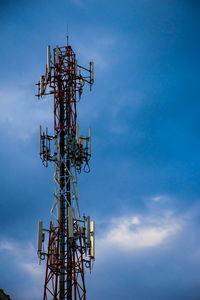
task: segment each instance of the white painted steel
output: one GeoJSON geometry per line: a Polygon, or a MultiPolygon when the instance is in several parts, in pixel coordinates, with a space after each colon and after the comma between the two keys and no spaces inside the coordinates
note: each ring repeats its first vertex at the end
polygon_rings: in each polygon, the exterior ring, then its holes
{"type": "Polygon", "coordinates": [[[95,225],[94,221],[91,221],[90,226],[90,235],[91,233],[90,237],[91,245],[90,253],[90,257],[93,259],[95,259],[95,225]]]}

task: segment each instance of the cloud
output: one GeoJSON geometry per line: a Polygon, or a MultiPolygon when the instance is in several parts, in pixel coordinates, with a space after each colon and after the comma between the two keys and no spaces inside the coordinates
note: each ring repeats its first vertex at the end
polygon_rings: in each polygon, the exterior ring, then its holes
{"type": "MultiPolygon", "coordinates": [[[[42,282],[44,281],[45,263],[40,265],[38,263],[37,255],[36,250],[32,243],[28,242],[21,242],[7,238],[0,241],[0,263],[3,268],[4,264],[9,273],[9,269],[13,270],[13,275],[14,277],[17,271],[17,281],[20,280],[20,281],[17,287],[15,287],[15,295],[13,295],[14,299],[26,300],[28,295],[29,300],[36,300],[41,298],[42,292],[42,282]],[[25,283],[23,280],[24,276],[26,279],[25,283]],[[5,260],[5,255],[9,258],[5,260]],[[31,290],[29,289],[31,285],[31,290]]],[[[10,284],[12,284],[12,277],[10,274],[10,284]]],[[[12,291],[9,293],[12,294],[12,291]]]]}
{"type": "Polygon", "coordinates": [[[25,263],[21,263],[20,267],[26,272],[29,274],[32,274],[30,275],[38,280],[40,278],[42,279],[40,280],[44,280],[43,275],[42,277],[43,273],[42,270],[44,269],[39,265],[35,263],[31,262],[27,262],[25,263]]]}
{"type": "MultiPolygon", "coordinates": [[[[33,91],[28,89],[27,86],[19,88],[17,84],[15,86],[13,83],[13,87],[11,90],[8,86],[0,87],[1,108],[0,113],[0,127],[3,132],[7,135],[14,137],[20,138],[22,140],[26,140],[30,138],[38,129],[41,123],[48,123],[53,118],[53,114],[51,114],[51,109],[53,112],[53,107],[51,108],[51,100],[48,104],[46,100],[42,100],[39,104],[33,94],[33,91]]],[[[53,125],[53,119],[52,122],[53,125]]]]}
{"type": "Polygon", "coordinates": [[[15,263],[17,267],[18,268],[26,272],[32,277],[37,277],[37,278],[41,277],[43,270],[43,268],[38,264],[37,253],[36,255],[36,250],[32,243],[28,242],[25,243],[16,241],[3,239],[0,243],[0,252],[7,251],[7,254],[11,256],[15,263]]]}
{"type": "Polygon", "coordinates": [[[166,195],[157,195],[155,196],[154,196],[150,199],[154,202],[170,202],[174,200],[172,196],[166,195]]]}
{"type": "Polygon", "coordinates": [[[161,201],[163,198],[163,196],[156,196],[152,198],[152,201],[157,202],[161,201]]]}
{"type": "Polygon", "coordinates": [[[88,60],[94,61],[95,75],[96,73],[96,68],[100,71],[104,71],[104,70],[112,67],[112,63],[115,57],[113,53],[115,47],[117,42],[117,37],[112,33],[98,32],[98,36],[96,33],[97,29],[94,30],[90,29],[87,34],[88,38],[88,42],[86,43],[81,40],[82,39],[77,40],[73,43],[76,49],[78,49],[79,56],[79,62],[84,63],[88,63],[88,60]]]}
{"type": "Polygon", "coordinates": [[[5,251],[3,250],[8,251],[13,251],[14,249],[14,244],[8,241],[1,241],[0,246],[0,251],[5,251]]]}
{"type": "Polygon", "coordinates": [[[176,196],[169,194],[161,194],[157,193],[151,195],[142,197],[143,202],[145,205],[149,210],[153,210],[158,212],[162,210],[160,209],[168,209],[168,214],[171,210],[170,209],[170,207],[172,208],[176,207],[177,204],[178,206],[179,200],[176,196]]]}
{"type": "Polygon", "coordinates": [[[146,249],[155,247],[159,247],[161,244],[166,243],[175,235],[181,230],[184,224],[183,220],[181,218],[177,218],[174,214],[174,212],[169,210],[163,212],[158,215],[130,215],[112,219],[109,224],[107,230],[104,231],[104,235],[99,238],[97,236],[97,250],[99,247],[99,254],[108,250],[106,249],[113,248],[118,249],[118,251],[129,252],[137,251],[142,249],[146,249]]]}

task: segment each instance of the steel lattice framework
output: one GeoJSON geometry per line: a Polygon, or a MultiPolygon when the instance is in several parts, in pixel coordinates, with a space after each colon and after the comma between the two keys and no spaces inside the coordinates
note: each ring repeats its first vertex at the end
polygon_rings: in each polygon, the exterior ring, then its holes
{"type": "Polygon", "coordinates": [[[77,188],[77,175],[82,169],[89,172],[89,162],[91,155],[91,129],[88,137],[79,136],[79,128],[77,122],[77,114],[76,107],[77,103],[80,99],[85,83],[90,84],[90,90],[94,81],[93,70],[95,70],[91,61],[88,69],[77,64],[76,55],[69,44],[67,39],[67,46],[61,47],[56,46],[53,50],[53,56],[51,56],[50,46],[47,47],[47,62],[45,75],[41,77],[38,83],[38,99],[46,95],[53,95],[54,101],[54,135],[49,135],[47,130],[43,133],[40,125],[40,156],[44,165],[47,167],[49,161],[55,162],[55,172],[54,177],[55,185],[54,202],[51,212],[53,220],[51,220],[49,229],[44,229],[42,221],[39,222],[38,239],[38,255],[41,260],[46,259],[46,269],[43,300],[73,300],[86,299],[85,276],[84,267],[91,268],[94,257],[94,222],[90,221],[90,217],[80,217],[77,188]],[[44,233],[47,230],[49,234],[48,249],[44,251],[44,233]]]}

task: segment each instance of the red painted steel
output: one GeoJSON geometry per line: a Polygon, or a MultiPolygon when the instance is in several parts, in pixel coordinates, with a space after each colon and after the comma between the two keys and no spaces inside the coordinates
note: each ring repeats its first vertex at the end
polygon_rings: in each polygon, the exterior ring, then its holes
{"type": "MultiPolygon", "coordinates": [[[[83,256],[82,243],[81,230],[78,224],[75,225],[75,233],[78,237],[78,243],[72,242],[72,261],[68,262],[67,259],[67,253],[66,253],[64,262],[60,261],[59,256],[59,246],[60,226],[54,227],[51,221],[49,231],[48,254],[46,269],[44,289],[44,293],[43,300],[51,299],[56,300],[60,300],[59,296],[60,294],[59,285],[58,283],[60,272],[61,267],[64,267],[67,275],[67,264],[71,263],[73,267],[72,270],[72,286],[73,290],[72,299],[77,300],[86,300],[86,293],[84,273],[84,261],[83,256]]],[[[67,225],[64,230],[67,237],[67,225]]],[[[65,293],[65,298],[67,295],[65,293]]]]}

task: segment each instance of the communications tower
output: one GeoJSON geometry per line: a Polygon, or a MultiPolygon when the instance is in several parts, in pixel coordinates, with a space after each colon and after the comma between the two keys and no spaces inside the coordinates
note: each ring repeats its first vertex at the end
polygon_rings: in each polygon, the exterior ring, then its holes
{"type": "Polygon", "coordinates": [[[77,173],[81,173],[81,171],[89,172],[89,161],[91,157],[91,129],[89,129],[89,135],[86,137],[79,135],[79,127],[77,121],[77,104],[80,100],[84,85],[89,84],[91,90],[94,80],[94,66],[93,62],[89,62],[89,68],[82,67],[78,64],[75,53],[69,44],[67,36],[67,46],[62,47],[56,46],[51,54],[51,48],[47,45],[47,62],[45,75],[41,77],[38,83],[38,99],[49,94],[54,102],[54,134],[49,136],[47,128],[44,133],[40,125],[40,156],[45,167],[47,167],[49,162],[54,162],[55,168],[54,179],[55,183],[54,202],[51,211],[52,218],[49,229],[43,229],[43,221],[39,221],[38,236],[38,255],[40,260],[46,259],[46,268],[43,300],[86,300],[85,275],[85,267],[91,269],[95,258],[94,247],[94,221],[90,221],[90,217],[80,216],[77,188],[77,173]],[[48,247],[45,251],[45,232],[48,232],[48,247]]]}

